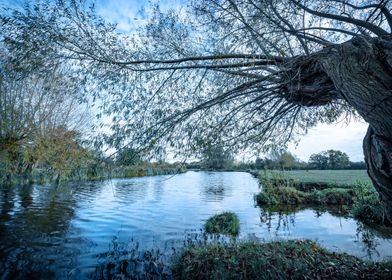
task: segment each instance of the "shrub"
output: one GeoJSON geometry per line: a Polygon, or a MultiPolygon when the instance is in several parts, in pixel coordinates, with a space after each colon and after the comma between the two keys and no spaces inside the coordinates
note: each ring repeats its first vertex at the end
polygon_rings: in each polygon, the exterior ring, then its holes
{"type": "Polygon", "coordinates": [[[307,194],[306,200],[308,204],[325,205],[349,205],[353,204],[355,192],[353,190],[345,188],[329,188],[331,189],[326,189],[319,191],[314,191],[307,194]]]}
{"type": "Polygon", "coordinates": [[[224,213],[212,216],[212,217],[208,219],[205,225],[205,229],[207,233],[212,233],[225,234],[233,236],[237,236],[239,232],[240,227],[239,222],[239,220],[236,214],[231,212],[224,212],[224,213]]]}
{"type": "Polygon", "coordinates": [[[296,205],[304,203],[305,199],[305,195],[303,192],[299,191],[292,187],[278,187],[273,190],[268,190],[260,192],[256,197],[256,200],[259,205],[275,205],[279,204],[290,205],[296,205]]]}
{"type": "Polygon", "coordinates": [[[357,182],[355,202],[352,209],[352,213],[354,217],[368,224],[382,224],[386,225],[388,222],[385,218],[384,209],[381,203],[379,196],[374,187],[369,184],[365,182],[357,182]]]}

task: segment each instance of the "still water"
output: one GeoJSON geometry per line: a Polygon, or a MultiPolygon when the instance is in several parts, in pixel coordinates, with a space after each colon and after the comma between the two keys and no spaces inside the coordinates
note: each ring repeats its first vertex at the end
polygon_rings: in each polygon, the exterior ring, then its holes
{"type": "Polygon", "coordinates": [[[239,216],[241,228],[239,239],[277,240],[298,238],[315,240],[325,247],[335,251],[348,253],[366,259],[379,260],[392,259],[392,232],[369,228],[351,218],[342,216],[333,211],[309,209],[292,209],[288,211],[269,211],[255,206],[253,197],[259,190],[258,181],[248,173],[236,172],[189,172],[173,176],[161,176],[125,179],[117,179],[66,186],[51,187],[38,185],[0,188],[0,279],[29,278],[90,278],[102,260],[111,256],[109,252],[129,249],[129,244],[141,251],[153,248],[167,252],[183,246],[185,237],[200,234],[204,223],[210,216],[225,211],[233,211],[239,216]]]}

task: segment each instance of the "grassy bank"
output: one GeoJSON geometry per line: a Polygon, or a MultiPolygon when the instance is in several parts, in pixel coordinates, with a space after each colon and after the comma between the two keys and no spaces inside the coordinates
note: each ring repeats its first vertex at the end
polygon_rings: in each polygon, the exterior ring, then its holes
{"type": "Polygon", "coordinates": [[[145,251],[140,250],[136,244],[113,244],[111,251],[98,255],[99,260],[97,265],[88,278],[93,279],[237,279],[392,279],[392,262],[368,262],[346,254],[327,251],[314,242],[307,240],[294,240],[264,243],[253,241],[244,241],[227,243],[217,242],[209,243],[203,239],[202,243],[189,243],[183,248],[176,252],[153,249],[145,251]]]}
{"type": "Polygon", "coordinates": [[[354,203],[355,195],[355,190],[351,187],[347,185],[339,185],[330,183],[308,182],[304,182],[296,180],[291,177],[285,172],[264,172],[259,175],[259,177],[262,190],[256,197],[257,203],[260,205],[300,205],[304,204],[311,205],[351,205],[354,203]]]}
{"type": "Polygon", "coordinates": [[[215,244],[193,247],[185,250],[174,263],[173,272],[174,279],[392,279],[392,265],[388,263],[369,263],[352,256],[327,251],[321,248],[315,243],[311,241],[286,241],[284,242],[258,243],[252,242],[236,243],[227,245],[215,244]]]}
{"type": "MultiPolygon", "coordinates": [[[[293,172],[264,172],[259,175],[260,183],[262,187],[262,191],[256,196],[257,203],[261,206],[272,206],[283,205],[296,206],[300,205],[317,206],[321,205],[326,206],[341,206],[347,213],[360,220],[368,224],[390,225],[385,218],[383,209],[378,194],[372,185],[366,181],[352,181],[355,179],[348,180],[347,175],[350,171],[346,171],[344,179],[338,177],[332,180],[331,170],[317,171],[318,177],[316,182],[308,181],[313,177],[308,177],[303,181],[293,178],[293,172]]],[[[301,175],[306,171],[300,173],[294,172],[301,175]]],[[[354,175],[358,173],[354,171],[354,175]]]]}

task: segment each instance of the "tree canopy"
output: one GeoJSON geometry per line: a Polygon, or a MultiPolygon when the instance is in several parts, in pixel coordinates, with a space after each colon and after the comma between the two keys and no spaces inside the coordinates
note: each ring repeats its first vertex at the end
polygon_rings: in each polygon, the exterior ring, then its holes
{"type": "Polygon", "coordinates": [[[316,154],[312,154],[309,159],[309,165],[315,167],[319,169],[342,169],[347,168],[350,166],[350,162],[349,158],[346,153],[336,150],[331,149],[331,150],[324,151],[316,154]]]}

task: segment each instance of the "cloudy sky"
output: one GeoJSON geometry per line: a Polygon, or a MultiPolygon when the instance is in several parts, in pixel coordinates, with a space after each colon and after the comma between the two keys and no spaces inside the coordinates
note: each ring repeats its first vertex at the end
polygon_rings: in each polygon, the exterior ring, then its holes
{"type": "MultiPolygon", "coordinates": [[[[366,133],[367,125],[362,122],[353,122],[348,125],[340,123],[333,125],[320,125],[315,128],[310,130],[306,136],[301,137],[301,140],[297,146],[293,145],[288,146],[291,152],[303,160],[308,160],[309,156],[314,153],[329,149],[337,149],[346,152],[352,161],[359,161],[363,160],[362,144],[362,140],[366,133]]],[[[148,8],[144,8],[148,5],[148,1],[142,0],[97,0],[96,7],[99,14],[107,20],[112,22],[116,22],[119,31],[126,33],[134,31],[137,27],[146,22],[148,15],[148,8]]],[[[171,8],[180,9],[186,5],[187,0],[161,0],[163,1],[152,1],[157,2],[162,10],[166,10],[171,8]]],[[[23,2],[22,0],[0,0],[8,6],[23,2]]]]}

